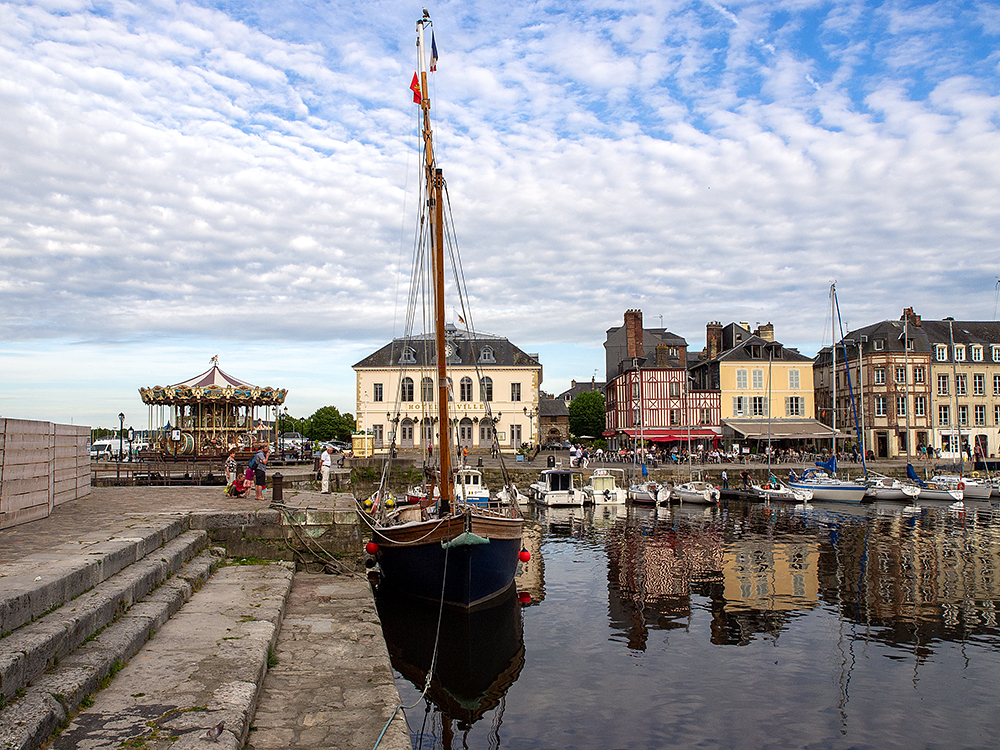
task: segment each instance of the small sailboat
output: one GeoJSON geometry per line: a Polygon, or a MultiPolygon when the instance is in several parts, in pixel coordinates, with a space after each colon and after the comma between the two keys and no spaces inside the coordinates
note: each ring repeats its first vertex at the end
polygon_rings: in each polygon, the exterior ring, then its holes
{"type": "MultiPolygon", "coordinates": [[[[371,530],[371,540],[365,547],[377,560],[380,586],[387,585],[411,595],[468,609],[495,602],[512,588],[519,561],[526,555],[521,542],[523,521],[516,502],[501,508],[485,508],[468,496],[456,496],[449,431],[442,428],[438,442],[438,465],[426,466],[430,485],[419,489],[415,504],[396,505],[387,489],[396,439],[395,429],[390,434],[390,445],[379,488],[359,514],[371,530]]],[[[413,81],[414,101],[421,105],[423,125],[423,156],[425,200],[421,200],[420,230],[414,271],[415,277],[425,268],[429,277],[426,284],[414,283],[413,288],[431,290],[433,317],[433,360],[436,364],[438,425],[451,425],[446,333],[444,267],[446,186],[441,169],[437,165],[433,143],[424,35],[431,21],[426,11],[416,24],[419,69],[413,81]]],[[[419,295],[412,294],[406,321],[415,321],[419,295]]],[[[517,492],[500,462],[512,498],[517,492]]],[[[457,243],[452,236],[447,244],[457,258],[457,243]]],[[[467,319],[471,318],[462,297],[460,303],[467,319]]],[[[488,401],[483,406],[492,419],[488,401]]],[[[397,396],[397,418],[401,397],[397,396]]]]}
{"type": "Polygon", "coordinates": [[[693,480],[688,482],[676,485],[671,490],[670,498],[683,503],[714,504],[719,502],[721,494],[718,488],[708,482],[697,480],[693,480]]]}

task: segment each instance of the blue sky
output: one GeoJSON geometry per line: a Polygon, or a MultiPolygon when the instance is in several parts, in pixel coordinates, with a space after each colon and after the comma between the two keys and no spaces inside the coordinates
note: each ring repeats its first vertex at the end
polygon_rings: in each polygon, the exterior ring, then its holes
{"type": "MultiPolygon", "coordinates": [[[[828,286],[837,280],[843,314],[851,326],[896,317],[911,304],[925,318],[993,319],[1000,226],[1000,8],[987,2],[447,2],[429,6],[442,59],[432,84],[438,156],[448,181],[477,325],[542,356],[546,390],[554,393],[603,371],[603,334],[630,308],[642,308],[648,325],[662,323],[701,350],[708,320],[774,322],[778,339],[811,355],[828,338],[828,286]]],[[[289,411],[303,416],[328,403],[354,411],[353,364],[400,332],[393,312],[409,247],[417,177],[417,112],[407,89],[414,67],[414,24],[422,6],[393,2],[81,2],[0,3],[0,106],[0,415],[110,425],[119,411],[145,419],[136,388],[181,381],[207,368],[216,353],[227,372],[252,382],[289,388],[289,411]]]]}

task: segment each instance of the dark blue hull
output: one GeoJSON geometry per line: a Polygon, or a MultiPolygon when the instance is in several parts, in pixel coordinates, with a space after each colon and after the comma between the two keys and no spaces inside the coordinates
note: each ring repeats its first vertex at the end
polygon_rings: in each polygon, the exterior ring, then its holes
{"type": "Polygon", "coordinates": [[[433,601],[440,601],[442,592],[442,576],[444,580],[444,599],[446,604],[467,608],[478,606],[506,592],[512,584],[518,566],[521,543],[518,539],[492,539],[486,544],[456,546],[444,549],[439,541],[409,546],[381,546],[377,555],[383,582],[395,589],[433,601]]]}

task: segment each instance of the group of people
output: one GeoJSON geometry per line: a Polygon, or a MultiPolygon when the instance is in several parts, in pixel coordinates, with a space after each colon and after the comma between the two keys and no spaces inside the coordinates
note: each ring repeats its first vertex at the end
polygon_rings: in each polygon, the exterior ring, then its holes
{"type": "Polygon", "coordinates": [[[232,497],[244,497],[248,495],[251,488],[255,488],[255,497],[256,501],[262,501],[266,483],[266,468],[268,459],[270,455],[270,448],[267,444],[259,447],[249,462],[247,468],[240,474],[236,456],[237,448],[232,448],[224,465],[224,469],[227,482],[226,494],[232,497]]]}

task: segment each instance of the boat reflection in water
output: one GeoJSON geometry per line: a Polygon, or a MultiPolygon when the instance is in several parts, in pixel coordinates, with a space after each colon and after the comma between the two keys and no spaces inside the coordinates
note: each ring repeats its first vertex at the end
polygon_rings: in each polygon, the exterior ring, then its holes
{"type": "MultiPolygon", "coordinates": [[[[410,731],[426,748],[428,739],[436,736],[442,748],[450,748],[456,730],[466,735],[473,725],[495,708],[492,735],[499,742],[499,729],[506,693],[522,672],[525,654],[521,609],[517,588],[512,585],[494,606],[468,611],[445,607],[442,616],[437,661],[426,697],[436,710],[424,714],[424,726],[417,728],[410,713],[410,731]]],[[[393,668],[416,688],[414,696],[402,695],[403,703],[412,703],[423,689],[433,659],[439,612],[438,604],[411,597],[383,585],[376,593],[376,603],[393,668]]]]}

